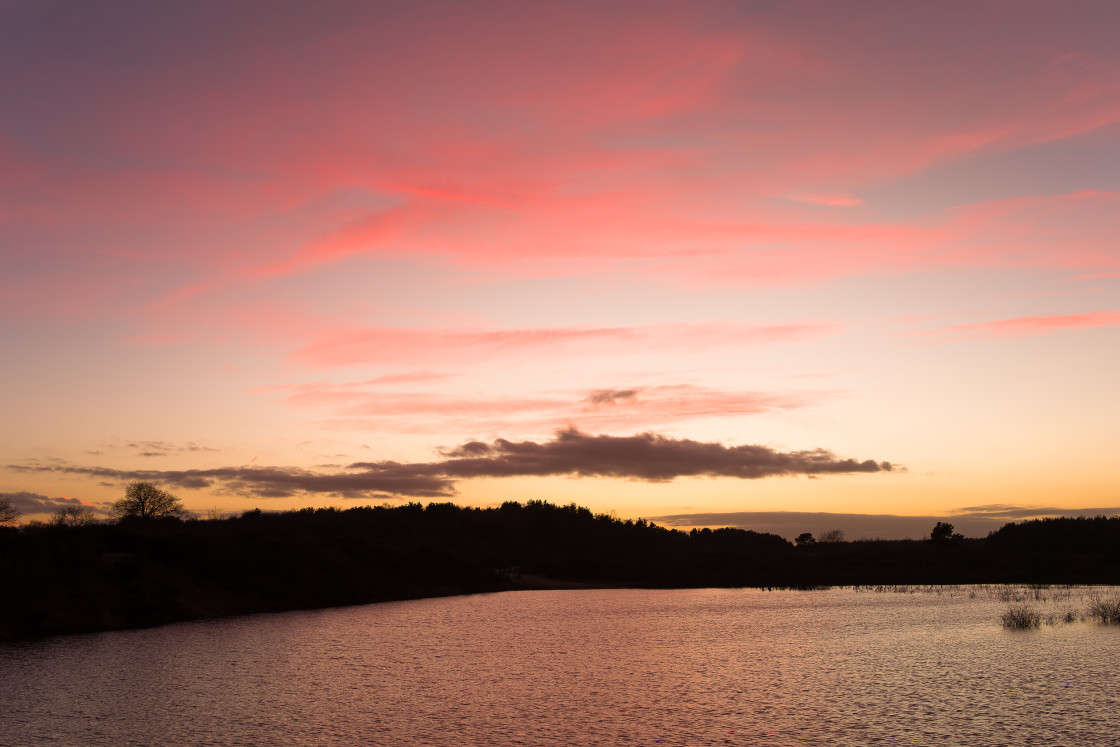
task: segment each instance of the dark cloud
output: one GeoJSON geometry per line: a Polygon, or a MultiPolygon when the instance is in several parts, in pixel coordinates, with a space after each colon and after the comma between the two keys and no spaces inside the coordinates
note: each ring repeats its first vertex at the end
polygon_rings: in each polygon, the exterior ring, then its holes
{"type": "Polygon", "coordinates": [[[782,475],[872,472],[891,471],[891,463],[842,459],[823,449],[783,452],[759,445],[727,446],[684,439],[674,439],[652,433],[631,436],[587,435],[572,428],[557,433],[553,440],[542,443],[530,441],[512,442],[501,438],[490,444],[474,441],[444,452],[447,461],[430,466],[443,475],[461,478],[484,477],[569,475],[624,478],[648,481],[666,481],[685,476],[726,477],[753,479],[782,475]]]}
{"type": "Polygon", "coordinates": [[[1008,506],[964,508],[941,515],[912,516],[815,512],[769,511],[698,513],[647,517],[653,522],[670,528],[717,527],[732,527],[776,534],[792,540],[805,531],[817,536],[834,529],[841,529],[848,539],[926,539],[937,522],[948,522],[954,525],[956,531],[968,537],[983,537],[1011,521],[1050,516],[1083,516],[1110,515],[1118,513],[1120,509],[1104,508],[1073,510],[1008,506]],[[976,508],[1001,509],[997,511],[980,511],[976,508]]]}
{"type": "Polygon", "coordinates": [[[497,440],[491,443],[472,441],[441,452],[442,460],[422,463],[360,462],[334,472],[315,472],[289,467],[229,467],[188,470],[125,470],[101,467],[89,467],[51,462],[8,466],[15,471],[73,474],[118,481],[147,480],[185,489],[209,489],[261,497],[288,497],[305,493],[333,495],[348,498],[390,497],[446,497],[454,494],[457,479],[565,475],[588,477],[607,477],[660,482],[682,477],[727,477],[753,479],[775,476],[892,471],[891,463],[842,459],[823,449],[782,453],[763,446],[728,446],[667,437],[652,433],[623,437],[585,434],[569,427],[547,442],[497,440]]]}
{"type": "Polygon", "coordinates": [[[638,394],[638,389],[627,389],[623,390],[609,389],[594,390],[588,395],[587,400],[589,403],[596,406],[606,404],[612,405],[617,403],[621,400],[633,400],[638,394]]]}
{"type": "Polygon", "coordinates": [[[1066,508],[1020,506],[1008,504],[989,504],[981,506],[964,507],[951,511],[953,518],[987,518],[1011,521],[1026,519],[1049,517],[1060,517],[1094,516],[1103,515],[1110,516],[1120,514],[1120,508],[1114,507],[1072,509],[1066,508]]]}
{"type": "Polygon", "coordinates": [[[203,471],[199,476],[211,481],[220,483],[233,492],[264,497],[288,497],[303,493],[329,494],[345,498],[363,498],[401,496],[416,497],[446,497],[455,493],[452,482],[444,478],[421,473],[411,466],[387,462],[357,471],[317,473],[291,468],[227,468],[203,471]]]}
{"type": "Polygon", "coordinates": [[[444,456],[455,457],[484,457],[491,452],[491,446],[487,443],[476,441],[472,441],[464,444],[454,449],[441,451],[444,456]]]}
{"type": "Polygon", "coordinates": [[[416,470],[413,465],[401,465],[393,463],[381,463],[356,472],[316,473],[295,468],[231,467],[197,470],[127,470],[69,465],[9,465],[10,469],[26,472],[51,472],[108,478],[122,482],[141,480],[158,482],[167,486],[189,489],[217,488],[222,491],[268,498],[290,497],[302,493],[315,493],[350,498],[402,496],[413,497],[445,497],[454,493],[452,481],[416,470]]]}
{"type": "Polygon", "coordinates": [[[9,500],[15,509],[22,514],[32,514],[53,513],[62,508],[69,507],[80,507],[97,509],[106,508],[108,504],[93,504],[73,498],[61,497],[54,498],[36,493],[21,491],[19,492],[0,493],[0,498],[9,500]]]}
{"type": "MultiPolygon", "coordinates": [[[[842,530],[849,540],[862,539],[915,539],[927,537],[937,521],[953,521],[943,516],[909,516],[787,511],[749,511],[683,514],[649,517],[652,522],[671,528],[718,527],[732,527],[777,534],[791,540],[807,531],[818,537],[825,532],[836,529],[842,530]]],[[[989,520],[972,524],[958,524],[956,530],[970,536],[985,536],[990,531],[998,528],[1002,523],[989,520]]]]}
{"type": "Polygon", "coordinates": [[[164,451],[175,450],[175,445],[165,441],[150,441],[137,441],[126,443],[127,448],[164,451]]]}
{"type": "MultiPolygon", "coordinates": [[[[191,442],[180,444],[159,440],[140,440],[138,441],[130,441],[125,444],[126,448],[139,450],[137,455],[144,457],[162,457],[170,455],[179,455],[188,453],[209,452],[218,452],[218,449],[191,442]]],[[[86,452],[97,454],[101,452],[86,452]]]]}

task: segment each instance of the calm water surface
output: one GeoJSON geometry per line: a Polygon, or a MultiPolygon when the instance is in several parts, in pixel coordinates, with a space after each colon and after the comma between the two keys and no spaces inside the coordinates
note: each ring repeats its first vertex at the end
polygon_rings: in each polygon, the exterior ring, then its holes
{"type": "MultiPolygon", "coordinates": [[[[1120,628],[1084,622],[1007,632],[998,617],[1009,606],[989,589],[960,588],[912,593],[860,591],[658,590],[533,591],[426,600],[181,624],[154,629],[67,637],[0,646],[0,745],[548,745],[561,744],[782,745],[1115,745],[1120,743],[1120,628]]],[[[1045,612],[1083,606],[1083,590],[1049,590],[1070,597],[1035,604],[1045,612]]]]}

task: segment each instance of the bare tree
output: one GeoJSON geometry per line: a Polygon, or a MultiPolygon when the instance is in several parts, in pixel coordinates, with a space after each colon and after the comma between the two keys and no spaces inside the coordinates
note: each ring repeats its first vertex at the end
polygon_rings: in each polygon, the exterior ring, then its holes
{"type": "Polygon", "coordinates": [[[18,520],[21,515],[15,508],[11,500],[0,496],[0,526],[13,524],[18,520]]]}
{"type": "Polygon", "coordinates": [[[843,542],[845,538],[845,533],[840,529],[832,529],[821,534],[818,542],[825,543],[836,543],[843,542]]]}
{"type": "Polygon", "coordinates": [[[87,507],[81,506],[65,506],[57,511],[51,518],[49,523],[53,526],[68,527],[73,527],[89,525],[97,522],[97,517],[93,510],[87,507]]]}
{"type": "Polygon", "coordinates": [[[138,481],[127,484],[124,498],[115,502],[111,512],[120,517],[155,518],[176,516],[184,512],[182,502],[173,494],[160,488],[154,483],[146,481],[138,481]]]}

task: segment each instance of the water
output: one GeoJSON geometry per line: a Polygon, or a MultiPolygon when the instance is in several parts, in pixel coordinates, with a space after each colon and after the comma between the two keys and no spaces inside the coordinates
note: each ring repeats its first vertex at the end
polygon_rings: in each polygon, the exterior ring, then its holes
{"type": "MultiPolygon", "coordinates": [[[[609,590],[516,592],[257,616],[0,645],[0,745],[548,745],[563,744],[772,745],[990,745],[1117,744],[1120,721],[1120,629],[1083,621],[1021,632],[1002,629],[998,616],[1009,606],[990,589],[965,587],[934,592],[699,590],[609,590]]],[[[1044,612],[1082,606],[1083,590],[1054,590],[1061,599],[1035,603],[1044,612]]]]}

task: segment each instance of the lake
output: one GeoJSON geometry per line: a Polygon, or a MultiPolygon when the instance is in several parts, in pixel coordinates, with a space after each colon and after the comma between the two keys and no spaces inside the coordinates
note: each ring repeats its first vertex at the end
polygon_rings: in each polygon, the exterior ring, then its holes
{"type": "Polygon", "coordinates": [[[1082,621],[1023,631],[1005,630],[998,621],[1012,594],[1022,594],[1045,615],[1084,607],[1091,590],[1056,588],[1033,591],[989,586],[880,590],[767,591],[742,589],[521,591],[184,623],[154,629],[82,635],[0,645],[0,745],[621,745],[932,745],[1115,745],[1120,738],[1120,627],[1082,621]]]}

